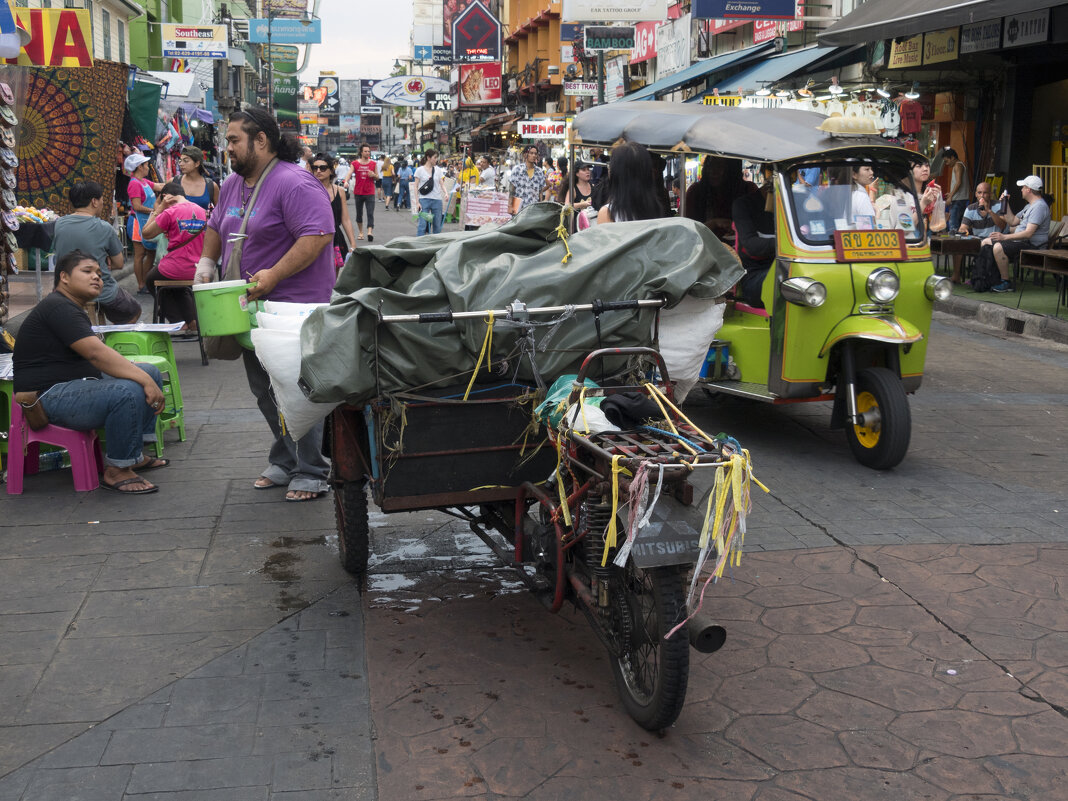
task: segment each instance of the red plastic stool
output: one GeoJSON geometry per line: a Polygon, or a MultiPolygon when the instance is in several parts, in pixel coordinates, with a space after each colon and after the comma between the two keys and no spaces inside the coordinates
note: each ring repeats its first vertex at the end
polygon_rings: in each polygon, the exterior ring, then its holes
{"type": "Polygon", "coordinates": [[[103,469],[103,461],[98,438],[95,431],[77,431],[51,424],[35,431],[27,425],[19,403],[13,403],[11,409],[11,423],[9,433],[7,491],[9,495],[22,494],[24,474],[37,474],[39,466],[39,447],[41,442],[66,449],[69,454],[75,490],[83,492],[95,490],[99,485],[99,476],[103,469]]]}

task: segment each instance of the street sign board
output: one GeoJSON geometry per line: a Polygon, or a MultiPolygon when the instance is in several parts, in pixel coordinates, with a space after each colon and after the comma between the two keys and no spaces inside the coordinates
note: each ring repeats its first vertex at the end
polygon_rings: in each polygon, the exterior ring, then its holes
{"type": "Polygon", "coordinates": [[[192,58],[225,59],[227,55],[227,28],[222,25],[186,25],[162,24],[162,57],[167,58],[192,58]]]}
{"type": "Polygon", "coordinates": [[[632,50],[635,46],[635,26],[586,26],[584,30],[586,51],[632,50]]]}
{"type": "Polygon", "coordinates": [[[448,92],[426,92],[426,103],[425,107],[427,110],[442,111],[447,111],[452,109],[451,94],[448,92]]]}
{"type": "Polygon", "coordinates": [[[596,82],[568,82],[564,81],[563,86],[565,96],[596,96],[598,92],[598,86],[596,82]]]}
{"type": "Polygon", "coordinates": [[[433,57],[434,45],[424,44],[422,45],[415,45],[413,49],[413,56],[416,61],[425,62],[432,61],[433,57]]]}
{"type": "Polygon", "coordinates": [[[321,20],[272,19],[268,26],[268,19],[255,18],[249,20],[249,43],[267,44],[269,36],[272,44],[316,44],[321,43],[321,20]]]}
{"type": "Polygon", "coordinates": [[[480,0],[475,0],[454,20],[452,28],[452,47],[453,59],[458,62],[485,61],[501,61],[501,24],[480,0]]]}
{"type": "Polygon", "coordinates": [[[563,0],[562,19],[570,21],[608,22],[619,20],[632,21],[643,21],[666,20],[668,16],[668,0],[616,0],[609,2],[602,0],[563,0]]]}

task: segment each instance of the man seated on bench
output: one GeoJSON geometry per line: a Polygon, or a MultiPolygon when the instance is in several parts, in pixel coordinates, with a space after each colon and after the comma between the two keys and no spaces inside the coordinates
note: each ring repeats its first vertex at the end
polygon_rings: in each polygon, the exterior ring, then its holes
{"type": "Polygon", "coordinates": [[[56,263],[55,290],[36,305],[20,328],[13,355],[15,400],[24,404],[37,403],[48,418],[35,427],[50,423],[75,430],[88,431],[104,427],[106,439],[105,469],[100,485],[106,489],[127,494],[146,494],[159,489],[136,472],[167,466],[168,460],[143,456],[143,443],[155,441],[156,416],[164,410],[161,375],[153,365],[136,365],[108,346],[93,333],[85,307],[99,296],[103,287],[100,265],[92,255],[76,250],[60,257],[56,263]]]}
{"type": "Polygon", "coordinates": [[[109,322],[117,324],[132,324],[137,322],[142,312],[139,302],[117,283],[111,272],[124,266],[124,251],[114,227],[100,217],[103,206],[103,188],[98,182],[78,180],[71,185],[68,195],[73,211],[56,221],[52,245],[53,251],[57,256],[77,250],[89,253],[96,259],[101,269],[103,288],[94,302],[109,322]]]}
{"type": "Polygon", "coordinates": [[[982,241],[982,245],[992,245],[993,255],[1002,280],[990,290],[994,292],[1013,292],[1015,287],[1009,277],[1009,261],[1025,249],[1046,248],[1049,239],[1050,221],[1050,208],[1042,192],[1043,186],[1042,179],[1034,174],[1016,182],[1027,205],[1016,215],[1008,208],[1007,193],[1002,196],[1004,213],[1000,215],[993,215],[996,223],[1000,220],[1006,225],[1013,228],[1011,233],[994,232],[982,241]]]}

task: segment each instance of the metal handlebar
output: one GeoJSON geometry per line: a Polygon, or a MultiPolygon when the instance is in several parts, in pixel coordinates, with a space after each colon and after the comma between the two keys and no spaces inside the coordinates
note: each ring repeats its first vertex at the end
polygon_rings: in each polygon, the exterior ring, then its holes
{"type": "Polygon", "coordinates": [[[388,315],[379,314],[379,323],[422,323],[451,322],[456,320],[485,318],[492,313],[496,318],[513,319],[532,314],[545,315],[561,314],[569,311],[591,311],[595,314],[612,311],[619,311],[646,308],[659,308],[665,305],[664,300],[635,300],[609,301],[595,300],[591,303],[566,306],[528,307],[517,299],[503,309],[454,312],[448,311],[418,314],[388,315]]]}
{"type": "Polygon", "coordinates": [[[580,387],[585,383],[587,368],[591,366],[594,361],[609,356],[647,355],[654,358],[661,376],[662,381],[666,386],[670,381],[667,369],[662,356],[656,349],[645,347],[623,347],[619,348],[606,348],[595,350],[588,354],[582,363],[574,383],[576,387],[580,387]]]}

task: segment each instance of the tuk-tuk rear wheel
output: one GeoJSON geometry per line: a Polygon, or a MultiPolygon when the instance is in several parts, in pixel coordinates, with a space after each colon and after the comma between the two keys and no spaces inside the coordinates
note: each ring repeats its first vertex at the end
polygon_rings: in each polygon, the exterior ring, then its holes
{"type": "Polygon", "coordinates": [[[856,386],[857,411],[868,418],[865,424],[846,423],[846,435],[851,451],[858,462],[874,469],[889,469],[900,463],[907,452],[911,436],[911,414],[905,391],[899,378],[889,369],[882,367],[864,369],[857,375],[856,386]]]}

